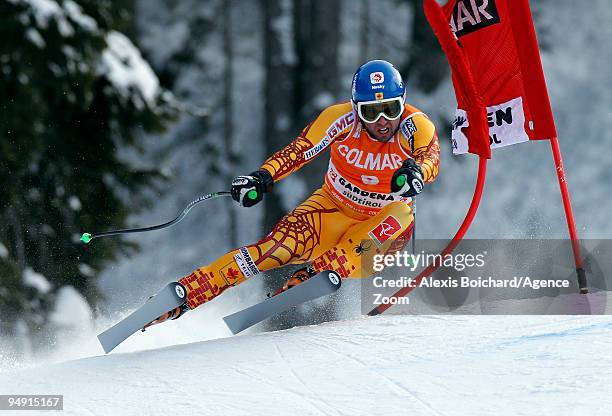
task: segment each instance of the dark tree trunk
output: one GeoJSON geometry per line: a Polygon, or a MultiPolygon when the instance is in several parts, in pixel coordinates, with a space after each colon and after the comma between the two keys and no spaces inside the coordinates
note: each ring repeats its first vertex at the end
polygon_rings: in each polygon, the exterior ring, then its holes
{"type": "MultiPolygon", "coordinates": [[[[225,171],[226,183],[231,183],[234,171],[233,166],[234,157],[232,143],[233,121],[233,104],[232,95],[234,79],[233,78],[233,57],[234,51],[232,39],[232,0],[226,0],[223,4],[222,8],[223,18],[223,37],[225,61],[225,69],[223,98],[224,118],[223,137],[224,135],[224,152],[226,155],[227,165],[225,171]]],[[[233,206],[228,209],[229,221],[229,242],[232,248],[238,246],[237,225],[237,215],[233,206]]]]}
{"type": "MultiPolygon", "coordinates": [[[[295,137],[295,119],[293,111],[295,103],[294,99],[295,91],[293,83],[294,54],[291,33],[293,26],[293,16],[289,7],[294,3],[289,0],[261,0],[265,13],[264,45],[265,49],[264,59],[265,69],[265,103],[264,107],[265,119],[265,127],[264,131],[267,157],[286,145],[295,137]]],[[[285,212],[278,194],[272,193],[266,197],[266,212],[264,222],[265,229],[269,230],[285,212]]]]}
{"type": "MultiPolygon", "coordinates": [[[[320,1],[316,0],[296,0],[294,13],[296,17],[296,48],[299,64],[295,74],[296,78],[296,120],[299,126],[303,127],[310,122],[317,116],[319,112],[336,101],[339,92],[338,71],[338,65],[337,61],[340,35],[340,0],[334,0],[320,1]]],[[[322,177],[327,165],[327,152],[322,154],[304,169],[304,176],[308,189],[315,189],[321,185],[322,177]]],[[[347,93],[350,86],[346,86],[347,93]]]]}
{"type": "Polygon", "coordinates": [[[359,35],[360,41],[359,47],[360,52],[359,57],[359,65],[367,61],[369,56],[369,47],[370,25],[369,23],[370,19],[370,0],[361,0],[360,5],[360,37],[359,35]]]}
{"type": "Polygon", "coordinates": [[[411,35],[410,49],[408,55],[407,64],[399,71],[405,76],[412,79],[419,89],[426,93],[432,92],[447,75],[448,77],[449,70],[446,58],[424,14],[423,7],[423,0],[410,0],[414,11],[414,20],[411,35]]]}

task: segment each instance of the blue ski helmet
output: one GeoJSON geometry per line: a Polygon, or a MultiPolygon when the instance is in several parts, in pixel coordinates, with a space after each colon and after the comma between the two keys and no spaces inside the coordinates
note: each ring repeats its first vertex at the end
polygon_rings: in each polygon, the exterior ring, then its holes
{"type": "Polygon", "coordinates": [[[404,96],[405,92],[405,87],[401,76],[398,70],[389,62],[382,60],[372,60],[360,66],[354,74],[352,84],[352,100],[355,104],[359,102],[380,100],[397,97],[404,96]]]}

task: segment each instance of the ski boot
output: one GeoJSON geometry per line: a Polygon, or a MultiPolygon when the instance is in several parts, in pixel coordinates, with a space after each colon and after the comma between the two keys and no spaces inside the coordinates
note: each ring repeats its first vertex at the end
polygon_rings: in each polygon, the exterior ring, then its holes
{"type": "Polygon", "coordinates": [[[268,293],[268,297],[273,297],[291,288],[300,284],[309,279],[317,274],[313,267],[309,265],[294,272],[290,278],[286,281],[284,285],[272,294],[268,293]]]}
{"type": "MultiPolygon", "coordinates": [[[[189,310],[188,304],[184,303],[184,304],[173,309],[160,316],[147,324],[142,328],[142,332],[145,332],[145,329],[153,325],[159,324],[164,322],[168,320],[175,320],[177,319],[189,310]]],[[[147,301],[151,299],[154,296],[150,296],[147,301]]]]}

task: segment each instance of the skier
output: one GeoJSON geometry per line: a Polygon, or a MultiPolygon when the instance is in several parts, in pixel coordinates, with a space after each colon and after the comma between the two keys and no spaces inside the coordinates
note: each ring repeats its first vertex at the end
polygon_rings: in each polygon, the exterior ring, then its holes
{"type": "Polygon", "coordinates": [[[333,105],[327,108],[287,146],[269,157],[256,172],[233,179],[231,186],[231,197],[245,207],[250,207],[260,202],[279,180],[298,170],[327,148],[331,147],[331,156],[324,184],[302,203],[280,220],[268,235],[256,243],[235,249],[179,280],[187,290],[187,302],[153,321],[146,326],[177,318],[187,311],[213,299],[228,288],[236,285],[264,271],[290,264],[307,264],[291,276],[275,295],[303,282],[323,270],[335,270],[342,278],[361,277],[361,253],[374,247],[376,252],[383,253],[400,250],[410,238],[414,221],[411,198],[421,192],[424,184],[435,180],[439,167],[439,144],[434,125],[425,114],[405,101],[405,87],[400,74],[391,63],[381,60],[372,60],[357,68],[352,81],[352,101],[333,105]]]}

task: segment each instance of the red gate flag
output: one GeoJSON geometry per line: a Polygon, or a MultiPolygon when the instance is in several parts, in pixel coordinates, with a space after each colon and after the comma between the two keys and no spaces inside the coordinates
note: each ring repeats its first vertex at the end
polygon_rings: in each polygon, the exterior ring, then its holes
{"type": "Polygon", "coordinates": [[[476,114],[482,114],[482,105],[486,106],[486,118],[490,148],[496,148],[527,141],[557,137],[528,0],[450,0],[442,7],[434,0],[425,0],[425,12],[429,21],[445,51],[453,68],[453,79],[458,105],[452,131],[453,153],[458,155],[468,152],[490,157],[490,150],[482,144],[479,131],[482,122],[476,114]],[[470,93],[470,81],[474,84],[475,93],[470,93]],[[454,45],[447,41],[452,36],[454,45]]]}

